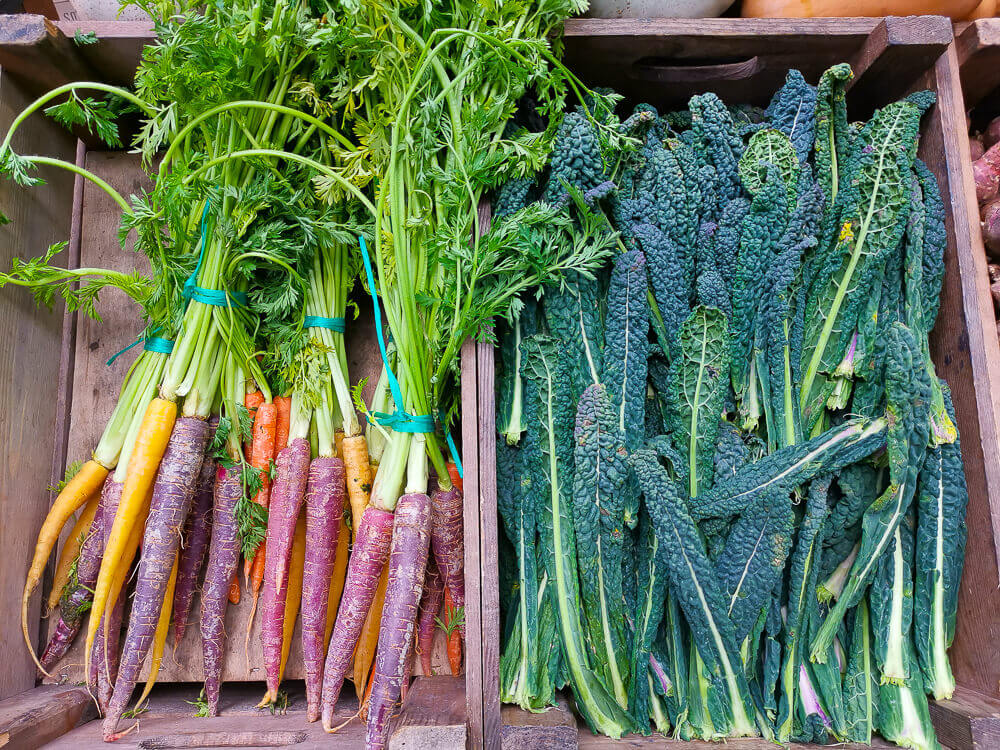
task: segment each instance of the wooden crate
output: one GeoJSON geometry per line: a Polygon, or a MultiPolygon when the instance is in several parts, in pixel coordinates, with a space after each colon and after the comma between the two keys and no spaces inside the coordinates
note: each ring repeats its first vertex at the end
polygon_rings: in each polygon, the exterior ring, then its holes
{"type": "MultiPolygon", "coordinates": [[[[852,117],[868,117],[873,109],[916,89],[936,90],[939,102],[925,117],[919,153],[937,177],[944,197],[948,238],[944,287],[939,319],[932,337],[932,354],[939,373],[950,384],[955,403],[970,496],[968,552],[960,599],[958,633],[951,653],[959,688],[954,700],[935,704],[932,709],[942,742],[951,748],[999,748],[1000,653],[996,648],[1000,627],[997,561],[1000,509],[1000,442],[996,396],[1000,382],[1000,357],[973,192],[956,52],[950,22],[940,17],[914,18],[780,20],[719,19],[573,20],[565,26],[566,63],[589,84],[614,87],[631,103],[648,102],[660,109],[684,105],[692,94],[711,91],[732,102],[765,105],[784,80],[788,68],[798,68],[813,83],[831,63],[850,62],[856,74],[848,100],[852,117]]],[[[707,743],[682,744],[661,737],[631,738],[617,742],[595,737],[562,709],[535,716],[499,703],[497,646],[499,641],[496,493],[494,460],[493,387],[487,382],[492,352],[484,351],[480,359],[482,571],[482,622],[484,645],[483,723],[487,749],[565,748],[708,747],[707,743]]],[[[727,743],[748,750],[771,746],[762,740],[727,743]]]]}
{"type": "MultiPolygon", "coordinates": [[[[19,634],[20,594],[35,538],[51,499],[46,487],[61,478],[64,467],[73,460],[88,458],[116,401],[123,378],[134,357],[126,355],[108,365],[109,358],[135,340],[143,326],[136,307],[117,290],[101,295],[101,322],[73,314],[40,312],[28,292],[11,287],[0,294],[0,384],[0,433],[4,438],[0,461],[6,474],[0,488],[0,539],[16,557],[0,587],[0,651],[5,668],[0,670],[0,701],[36,686],[36,671],[19,634]]],[[[38,16],[0,16],[0,125],[4,128],[36,95],[71,80],[95,80],[128,85],[144,45],[154,38],[149,23],[54,24],[38,16]],[[80,47],[69,40],[77,28],[98,33],[99,43],[80,47]]],[[[123,270],[148,269],[145,258],[122,248],[116,236],[121,216],[119,206],[90,182],[50,169],[44,188],[20,189],[8,180],[0,181],[0,208],[13,222],[1,228],[0,266],[7,267],[15,255],[23,258],[41,254],[51,243],[69,238],[65,261],[70,266],[106,267],[123,270]]],[[[14,145],[19,152],[56,155],[98,175],[125,196],[150,187],[137,155],[108,150],[83,132],[78,139],[42,116],[35,116],[20,131],[14,145]]],[[[396,721],[397,735],[426,748],[437,737],[465,736],[465,678],[421,678],[396,721]],[[415,734],[415,727],[436,726],[453,733],[415,734]]],[[[253,683],[252,692],[261,694],[263,675],[259,614],[243,649],[251,602],[245,595],[242,603],[227,609],[226,630],[229,638],[223,670],[224,683],[253,683]]],[[[467,474],[466,506],[476,510],[477,443],[476,348],[471,341],[462,353],[463,396],[463,457],[467,474]]],[[[369,397],[381,368],[369,300],[358,297],[360,316],[349,324],[347,338],[351,382],[367,377],[369,397]]],[[[192,604],[193,622],[175,654],[164,656],[159,683],[192,683],[183,695],[195,699],[203,676],[197,600],[192,604]]],[[[44,733],[71,728],[47,722],[49,715],[78,700],[47,686],[30,698],[18,695],[16,705],[37,701],[51,709],[33,712],[31,726],[45,724],[44,733]]],[[[84,682],[82,636],[45,681],[75,686],[84,682]]],[[[193,709],[175,696],[173,702],[153,702],[156,732],[161,735],[193,709]]],[[[37,594],[33,599],[28,619],[40,651],[57,619],[42,617],[37,594]]],[[[305,673],[297,628],[285,673],[292,694],[305,673]]],[[[236,712],[226,732],[248,721],[246,689],[233,701],[223,686],[223,712],[236,712]]],[[[479,512],[468,524],[469,569],[476,572],[470,591],[475,594],[478,581],[479,512]]],[[[304,726],[304,698],[294,702],[283,729],[299,724],[311,741],[319,742],[323,730],[304,726]]],[[[438,631],[432,658],[435,674],[450,674],[443,634],[438,631]]],[[[478,656],[470,655],[466,678],[477,687],[468,694],[480,714],[478,656]]],[[[100,742],[97,722],[72,734],[72,745],[100,742]]],[[[361,737],[356,726],[336,735],[339,746],[354,747],[361,737]]],[[[350,686],[337,709],[347,719],[357,708],[350,686]]],[[[21,715],[0,703],[0,745],[4,745],[5,717],[21,715]]],[[[243,727],[249,732],[267,730],[268,716],[260,715],[264,726],[243,727]]],[[[51,567],[41,589],[47,593],[52,575],[51,567]]],[[[91,718],[93,714],[77,712],[78,718],[91,718]]],[[[135,741],[151,735],[144,729],[135,741]]]]}

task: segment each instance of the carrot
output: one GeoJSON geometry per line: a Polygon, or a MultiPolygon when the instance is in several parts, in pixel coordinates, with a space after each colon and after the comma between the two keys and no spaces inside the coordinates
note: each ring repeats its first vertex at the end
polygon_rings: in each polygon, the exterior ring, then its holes
{"type": "Polygon", "coordinates": [[[173,651],[175,653],[186,632],[192,601],[208,547],[211,533],[211,509],[216,470],[214,461],[205,459],[201,468],[192,508],[185,525],[184,544],[179,557],[177,577],[172,608],[172,622],[174,630],[173,651]]]}
{"type": "Polygon", "coordinates": [[[400,702],[405,701],[410,685],[412,677],[415,654],[415,638],[411,640],[410,650],[404,662],[404,669],[401,687],[400,702]]]}
{"type": "Polygon", "coordinates": [[[366,725],[366,750],[381,750],[387,746],[391,713],[401,696],[406,660],[413,646],[414,628],[422,592],[430,543],[431,502],[426,494],[415,492],[403,495],[396,504],[391,549],[388,565],[389,579],[375,666],[375,672],[366,725]]]}
{"type": "Polygon", "coordinates": [[[345,436],[344,432],[341,430],[337,430],[334,434],[335,453],[337,457],[343,459],[344,457],[342,446],[345,436]]]}
{"type": "Polygon", "coordinates": [[[323,654],[327,649],[336,618],[344,587],[350,550],[350,536],[347,532],[345,523],[343,519],[343,514],[347,507],[345,497],[345,506],[341,513],[341,532],[338,538],[333,572],[331,576],[325,629],[323,654]]]}
{"type": "Polygon", "coordinates": [[[118,722],[130,698],[153,637],[180,539],[180,533],[190,509],[210,432],[209,422],[195,417],[182,417],[177,419],[155,482],[152,501],[143,539],[143,545],[127,632],[113,694],[102,729],[105,741],[113,741],[121,736],[116,730],[118,722]]]}
{"type": "MultiPolygon", "coordinates": [[[[265,399],[262,391],[256,390],[246,394],[244,400],[244,404],[249,413],[251,423],[255,421],[257,409],[260,405],[264,403],[265,399]]],[[[252,448],[252,435],[251,439],[244,444],[244,455],[250,457],[252,448]]]]}
{"type": "Polygon", "coordinates": [[[59,661],[69,648],[78,632],[85,613],[91,602],[93,586],[97,576],[104,547],[105,518],[115,513],[122,486],[110,474],[104,483],[89,534],[82,544],[77,561],[75,587],[65,592],[60,605],[59,620],[41,658],[42,667],[48,669],[59,661]]]}
{"type": "Polygon", "coordinates": [[[358,522],[369,503],[372,480],[371,466],[370,466],[366,439],[363,435],[345,436],[340,447],[344,462],[348,495],[350,500],[353,523],[353,535],[356,540],[358,530],[358,522]]]}
{"type": "Polygon", "coordinates": [[[367,721],[368,708],[373,684],[375,676],[375,670],[373,669],[369,671],[369,672],[365,681],[360,703],[359,715],[362,721],[367,721]]]}
{"type": "Polygon", "coordinates": [[[129,461],[119,506],[112,525],[95,588],[87,635],[85,657],[85,671],[89,671],[89,659],[98,627],[106,607],[112,580],[122,561],[122,555],[133,527],[137,521],[138,511],[145,501],[152,486],[172,433],[176,418],[177,408],[175,403],[155,397],[151,402],[144,415],[129,461]]]}
{"type": "Polygon", "coordinates": [[[179,552],[174,561],[156,628],[153,641],[149,675],[142,692],[135,706],[141,706],[148,696],[155,684],[162,662],[169,627],[171,623],[174,598],[179,571],[179,552]]]}
{"type": "Polygon", "coordinates": [[[264,700],[275,701],[280,679],[280,663],[283,632],[282,626],[286,602],[288,569],[295,528],[306,490],[310,453],[308,439],[300,438],[292,441],[279,455],[277,463],[278,473],[271,499],[271,507],[268,515],[267,538],[268,553],[265,559],[265,572],[262,593],[263,606],[262,639],[264,662],[268,691],[264,700]]]}
{"type": "Polygon", "coordinates": [[[296,622],[303,596],[303,582],[306,548],[306,521],[305,514],[300,513],[295,529],[289,564],[288,578],[286,584],[286,603],[283,621],[283,635],[281,657],[279,672],[279,685],[282,679],[289,655],[296,622]]]}
{"type": "Polygon", "coordinates": [[[52,586],[47,605],[50,612],[58,605],[64,590],[70,578],[70,574],[74,564],[77,560],[84,541],[89,536],[101,497],[99,492],[88,501],[72,529],[60,553],[52,586]]]}
{"type": "Polygon", "coordinates": [[[367,616],[359,639],[354,654],[353,679],[357,696],[360,701],[363,697],[363,691],[375,657],[388,581],[388,567],[383,567],[372,603],[367,616]]]}
{"type": "MultiPolygon", "coordinates": [[[[96,698],[99,709],[103,713],[109,701],[114,675],[108,677],[108,670],[112,667],[117,671],[117,651],[123,606],[123,597],[119,597],[100,625],[92,652],[91,664],[87,674],[89,691],[96,698]],[[104,637],[107,629],[108,636],[104,637]]],[[[94,546],[98,548],[93,566],[84,559],[78,567],[78,578],[86,575],[91,582],[86,601],[90,602],[93,593],[92,588],[101,564],[101,560],[113,523],[120,502],[123,484],[115,481],[112,474],[102,488],[102,502],[105,506],[101,513],[101,522],[94,546]]],[[[63,616],[69,609],[68,604],[63,606],[63,616]]]]}
{"type": "Polygon", "coordinates": [[[241,599],[241,593],[238,573],[234,573],[228,591],[228,599],[231,604],[238,605],[241,599]]]}
{"type": "MultiPolygon", "coordinates": [[[[443,490],[439,487],[434,490],[431,496],[433,511],[433,518],[431,526],[431,546],[438,569],[445,586],[451,593],[458,608],[465,608],[464,570],[463,495],[457,484],[448,490],[443,490]]],[[[459,628],[464,637],[464,624],[460,624],[459,628]]]]}
{"type": "Polygon", "coordinates": [[[302,586],[302,597],[305,602],[302,614],[302,637],[307,703],[307,720],[311,722],[319,720],[323,665],[325,650],[331,584],[340,537],[348,534],[341,534],[345,496],[344,471],[343,462],[338,458],[318,457],[311,461],[305,501],[306,537],[306,553],[302,586]]]}
{"type": "Polygon", "coordinates": [[[118,668],[120,635],[126,597],[123,593],[117,600],[114,607],[107,613],[98,631],[93,653],[88,685],[91,692],[95,697],[102,716],[106,713],[111,699],[118,668]]]}
{"type": "Polygon", "coordinates": [[[458,610],[453,603],[450,590],[446,588],[444,594],[445,616],[445,630],[448,662],[453,676],[459,676],[462,672],[462,641],[460,629],[464,620],[464,615],[459,614],[458,610]],[[455,621],[458,617],[462,618],[456,626],[455,621]]]}
{"type": "Polygon", "coordinates": [[[44,672],[34,650],[33,642],[28,630],[28,605],[31,594],[38,585],[48,559],[68,518],[100,491],[109,470],[92,459],[83,464],[79,472],[67,483],[54,502],[42,526],[37,539],[32,560],[28,570],[22,595],[21,610],[22,631],[25,642],[37,667],[44,672]]]}
{"type": "Polygon", "coordinates": [[[226,468],[220,465],[217,470],[214,497],[211,540],[201,596],[200,628],[202,641],[206,701],[209,716],[218,716],[218,703],[221,680],[223,655],[225,644],[225,616],[227,604],[227,592],[237,572],[240,552],[240,541],[235,516],[236,505],[242,495],[241,472],[236,468],[226,468]]]}
{"type": "Polygon", "coordinates": [[[276,409],[275,442],[275,454],[280,453],[288,444],[291,414],[291,397],[285,396],[274,397],[274,402],[276,409]]]}
{"type": "MultiPolygon", "coordinates": [[[[277,405],[272,403],[261,403],[257,409],[253,427],[253,440],[250,453],[249,464],[261,472],[261,488],[254,497],[254,502],[266,508],[270,501],[270,466],[276,455],[277,405]]],[[[253,595],[255,610],[261,584],[261,577],[253,578],[252,571],[257,557],[263,558],[263,542],[253,557],[245,560],[244,574],[247,579],[247,585],[253,595]]],[[[260,567],[263,571],[263,562],[259,562],[260,567]]]]}
{"type": "Polygon", "coordinates": [[[464,485],[462,476],[459,473],[457,465],[452,461],[448,461],[446,464],[447,472],[452,483],[460,492],[464,492],[464,485]]]}
{"type": "Polygon", "coordinates": [[[429,676],[434,674],[431,660],[436,629],[436,619],[439,613],[444,594],[443,585],[432,557],[428,561],[417,627],[416,652],[420,657],[422,673],[429,676]]]}
{"type": "Polygon", "coordinates": [[[393,513],[370,506],[364,512],[359,523],[353,552],[350,557],[344,593],[327,651],[321,702],[323,728],[328,732],[333,731],[334,708],[342,688],[349,664],[374,596],[381,573],[388,558],[392,535],[393,513]]]}

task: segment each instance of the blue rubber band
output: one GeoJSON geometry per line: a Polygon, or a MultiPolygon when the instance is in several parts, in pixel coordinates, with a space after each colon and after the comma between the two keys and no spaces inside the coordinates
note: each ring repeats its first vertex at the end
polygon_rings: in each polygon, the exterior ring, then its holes
{"type": "Polygon", "coordinates": [[[346,332],[346,320],[342,317],[334,317],[332,318],[320,316],[305,315],[303,325],[307,328],[321,328],[328,329],[335,332],[342,333],[346,332]]]}
{"type": "Polygon", "coordinates": [[[182,292],[183,298],[189,301],[193,300],[208,305],[223,307],[245,307],[248,302],[247,296],[241,292],[227,292],[223,290],[208,289],[197,286],[196,280],[202,264],[205,250],[207,245],[207,224],[210,206],[210,201],[206,199],[200,224],[201,228],[197,263],[195,268],[184,284],[182,292]]]}
{"type": "MultiPolygon", "coordinates": [[[[382,327],[382,318],[371,264],[364,237],[359,235],[359,243],[367,281],[373,304],[376,330],[379,349],[396,409],[393,413],[371,412],[367,417],[369,422],[393,429],[398,432],[423,433],[433,433],[435,429],[435,420],[433,415],[412,415],[402,410],[403,399],[400,386],[389,364],[382,327]]],[[[445,424],[445,434],[448,447],[460,477],[464,478],[463,467],[455,444],[445,424]]],[[[440,414],[441,421],[444,425],[444,415],[440,414]]]]}

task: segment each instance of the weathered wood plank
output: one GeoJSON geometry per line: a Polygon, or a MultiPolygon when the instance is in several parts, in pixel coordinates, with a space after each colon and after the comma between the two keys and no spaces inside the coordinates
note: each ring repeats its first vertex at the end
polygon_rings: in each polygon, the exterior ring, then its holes
{"type": "Polygon", "coordinates": [[[953,41],[951,21],[944,17],[907,16],[881,18],[862,47],[850,60],[855,77],[852,83],[850,98],[853,102],[871,107],[900,98],[911,86],[914,80],[933,65],[953,41]]]}
{"type": "Polygon", "coordinates": [[[79,48],[59,30],[55,23],[40,15],[21,14],[17,15],[0,15],[0,66],[23,82],[26,90],[36,96],[41,93],[71,81],[100,80],[95,77],[95,72],[79,53],[79,48]]]}
{"type": "MultiPolygon", "coordinates": [[[[20,599],[26,571],[32,557],[35,539],[51,501],[47,488],[51,474],[56,431],[57,384],[63,319],[61,303],[52,313],[38,307],[28,291],[9,286],[0,293],[0,506],[5,512],[0,528],[0,546],[5,552],[7,564],[0,588],[0,700],[35,686],[35,668],[20,635],[20,599]]],[[[26,190],[7,179],[0,181],[0,211],[12,222],[0,227],[0,268],[7,269],[13,257],[28,258],[44,253],[51,244],[69,239],[74,178],[68,171],[44,169],[46,184],[26,190]]],[[[76,141],[57,125],[37,115],[15,134],[13,148],[21,153],[43,153],[73,162],[76,141]]],[[[28,92],[4,70],[0,74],[0,127],[5,133],[15,116],[32,100],[28,92]]],[[[32,597],[28,615],[29,631],[34,639],[39,631],[39,596],[32,597]]]]}
{"type": "Polygon", "coordinates": [[[1000,452],[1000,353],[989,290],[985,256],[979,226],[965,126],[964,106],[959,87],[958,64],[956,51],[952,48],[917,87],[935,89],[939,103],[927,114],[919,153],[939,180],[945,204],[948,245],[945,256],[945,275],[938,320],[931,338],[931,352],[939,375],[950,385],[962,442],[963,461],[969,491],[967,560],[961,585],[957,631],[950,655],[957,682],[967,688],[996,697],[1000,680],[1000,655],[995,648],[997,625],[995,615],[1000,609],[998,562],[1000,555],[1000,467],[996,459],[1000,452]]]}
{"type": "Polygon", "coordinates": [[[501,741],[501,750],[576,750],[579,743],[579,732],[576,719],[571,710],[565,697],[559,695],[558,705],[540,713],[536,713],[524,711],[515,706],[504,706],[501,713],[502,720],[501,741]]]}
{"type": "MultiPolygon", "coordinates": [[[[358,704],[353,695],[343,694],[335,712],[334,725],[345,724],[334,734],[325,733],[320,722],[306,723],[304,688],[299,680],[285,684],[290,696],[287,711],[275,714],[253,708],[259,697],[258,685],[223,685],[220,716],[212,719],[194,718],[194,709],[188,702],[197,699],[199,687],[195,685],[157,687],[151,696],[150,709],[139,717],[137,729],[116,742],[115,747],[124,749],[199,747],[213,746],[252,747],[284,746],[277,742],[293,740],[296,750],[352,750],[364,746],[365,724],[357,718],[358,704]]],[[[391,720],[390,748],[396,750],[460,750],[465,743],[433,744],[441,737],[440,726],[450,728],[451,737],[457,737],[464,729],[464,688],[462,678],[435,677],[416,679],[399,714],[391,720]]],[[[101,750],[108,746],[101,740],[100,721],[93,721],[73,730],[46,746],[52,750],[101,750]]]]}
{"type": "Polygon", "coordinates": [[[481,750],[484,742],[482,685],[483,681],[481,579],[482,572],[480,538],[481,526],[489,521],[480,516],[479,482],[481,475],[479,463],[481,428],[479,420],[478,370],[477,343],[470,339],[464,343],[461,352],[462,450],[464,472],[463,516],[464,528],[466,607],[466,637],[465,668],[467,713],[469,725],[469,745],[472,750],[481,750]]]}
{"type": "Polygon", "coordinates": [[[978,20],[956,29],[956,47],[960,69],[961,85],[966,108],[975,107],[1000,86],[1000,26],[1000,19],[993,18],[978,20]]]}
{"type": "Polygon", "coordinates": [[[89,721],[97,715],[94,703],[86,689],[75,686],[46,685],[30,689],[0,702],[0,747],[21,748],[33,748],[40,747],[70,731],[80,723],[89,721]]]}
{"type": "Polygon", "coordinates": [[[951,750],[985,750],[1000,747],[1000,701],[987,698],[979,694],[959,687],[951,700],[941,701],[933,701],[930,706],[931,716],[940,742],[951,750]]]}

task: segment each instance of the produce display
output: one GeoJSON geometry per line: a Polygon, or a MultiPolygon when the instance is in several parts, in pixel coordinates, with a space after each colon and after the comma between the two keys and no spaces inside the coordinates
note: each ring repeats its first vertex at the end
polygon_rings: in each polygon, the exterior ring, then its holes
{"type": "MultiPolygon", "coordinates": [[[[346,677],[353,679],[367,724],[367,748],[383,748],[417,651],[426,670],[436,627],[446,631],[450,668],[460,673],[465,601],[460,457],[449,433],[459,413],[458,354],[467,336],[486,336],[496,316],[513,317],[520,293],[596,266],[604,256],[557,205],[480,224],[479,205],[501,182],[533,173],[546,161],[569,93],[586,98],[586,88],[559,64],[548,37],[554,26],[584,7],[572,2],[429,5],[392,3],[316,6],[297,0],[241,0],[227,3],[142,5],[156,20],[156,41],[144,50],[132,90],[91,82],[69,83],[41,96],[16,117],[0,147],[0,171],[23,187],[39,183],[47,169],[67,169],[110,196],[122,210],[120,238],[149,260],[149,274],[58,267],[63,243],[0,274],[0,285],[27,287],[42,304],[62,298],[69,309],[99,318],[98,296],[112,286],[135,300],[142,345],[91,459],[69,471],[40,533],[22,594],[23,639],[35,655],[27,609],[59,536],[79,510],[51,600],[60,620],[37,666],[44,673],[59,661],[82,629],[89,687],[104,715],[103,738],[112,742],[134,728],[126,713],[147,657],[152,668],[141,703],[155,680],[167,645],[189,636],[198,617],[204,672],[203,715],[217,715],[225,657],[251,637],[224,629],[229,605],[259,610],[266,690],[260,707],[279,704],[279,690],[300,611],[309,719],[335,732],[334,709],[346,677]],[[84,127],[115,149],[122,146],[121,123],[140,121],[130,147],[140,155],[153,187],[127,197],[83,167],[45,156],[17,153],[12,137],[41,111],[64,125],[84,127]],[[375,326],[366,335],[385,363],[372,398],[349,379],[345,334],[361,305],[374,307],[375,326]],[[540,134],[510,122],[528,90],[537,112],[549,118],[549,129],[540,134]],[[191,612],[200,580],[200,613],[191,612]]],[[[93,35],[77,34],[76,44],[94,44],[93,35]]]]}
{"type": "Polygon", "coordinates": [[[526,300],[516,319],[500,327],[497,367],[498,505],[506,537],[500,553],[503,636],[500,672],[502,700],[536,712],[553,704],[557,690],[568,685],[578,714],[594,732],[617,738],[629,732],[709,739],[759,735],[774,742],[871,742],[876,733],[899,745],[921,749],[940,748],[929,720],[928,697],[949,698],[955,688],[947,653],[953,637],[965,542],[966,487],[948,386],[936,376],[927,341],[937,315],[945,245],[944,208],[935,177],[916,156],[921,118],[934,96],[924,91],[879,109],[865,122],[848,122],[844,92],[852,71],[843,63],[829,69],[814,88],[793,70],[766,110],[726,106],[713,94],[694,96],[685,110],[663,113],[643,104],[621,121],[597,100],[564,115],[546,171],[505,184],[494,203],[496,216],[519,216],[567,203],[591,243],[606,250],[603,269],[573,274],[526,300]]]}

